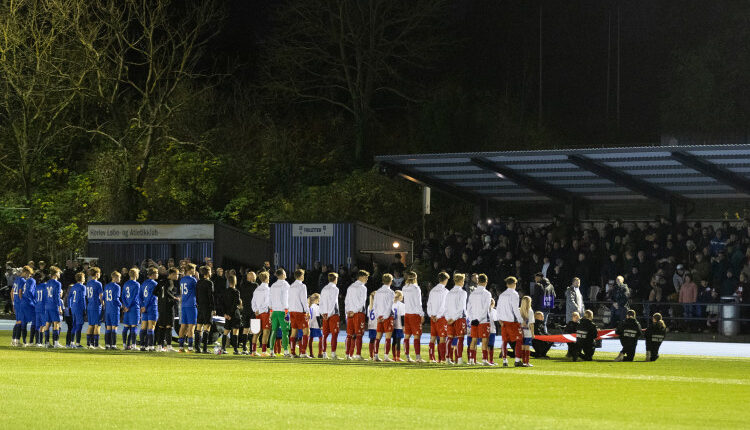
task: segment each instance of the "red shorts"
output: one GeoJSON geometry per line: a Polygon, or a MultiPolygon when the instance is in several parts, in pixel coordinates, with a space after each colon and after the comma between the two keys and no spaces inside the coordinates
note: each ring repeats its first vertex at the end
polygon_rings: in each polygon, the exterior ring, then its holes
{"type": "Polygon", "coordinates": [[[365,326],[365,314],[361,312],[355,312],[351,318],[347,318],[347,334],[351,336],[361,336],[364,334],[365,326]]]}
{"type": "Polygon", "coordinates": [[[422,332],[422,317],[417,314],[404,314],[404,335],[410,335],[421,336],[422,332]]]}
{"type": "Polygon", "coordinates": [[[340,318],[338,314],[334,314],[329,316],[326,320],[322,320],[322,333],[325,335],[329,334],[329,333],[338,335],[339,330],[339,326],[340,318]]]}
{"type": "Polygon", "coordinates": [[[449,337],[457,337],[466,335],[466,318],[460,318],[451,324],[448,324],[447,335],[449,337]]]}
{"type": "Polygon", "coordinates": [[[308,315],[304,312],[290,312],[290,324],[292,329],[305,329],[309,327],[309,324],[305,317],[308,315]]]}
{"type": "Polygon", "coordinates": [[[471,326],[470,334],[472,338],[480,339],[489,338],[490,330],[490,323],[481,323],[476,326],[471,326]]]}
{"type": "Polygon", "coordinates": [[[436,337],[446,337],[448,332],[446,319],[443,317],[439,317],[434,323],[431,319],[430,332],[431,336],[436,337]]]}
{"type": "Polygon", "coordinates": [[[389,317],[377,322],[376,332],[379,333],[391,333],[393,330],[394,320],[393,322],[393,317],[389,317]]]}
{"type": "Polygon", "coordinates": [[[503,321],[501,329],[501,336],[503,341],[508,342],[512,342],[522,339],[521,325],[517,322],[509,322],[503,321]]]}
{"type": "Polygon", "coordinates": [[[270,316],[269,312],[265,312],[258,315],[257,316],[258,320],[260,318],[261,330],[267,330],[271,329],[271,325],[270,316]]]}

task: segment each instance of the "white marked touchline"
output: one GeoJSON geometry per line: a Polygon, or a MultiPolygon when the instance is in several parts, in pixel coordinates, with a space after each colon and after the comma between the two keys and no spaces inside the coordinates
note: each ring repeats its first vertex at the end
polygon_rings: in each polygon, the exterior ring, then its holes
{"type": "Polygon", "coordinates": [[[703,383],[741,385],[750,385],[750,380],[714,378],[696,377],[672,376],[660,375],[616,374],[576,372],[541,370],[514,370],[509,370],[515,374],[554,376],[584,377],[595,378],[624,379],[629,380],[663,381],[670,382],[703,383]]]}

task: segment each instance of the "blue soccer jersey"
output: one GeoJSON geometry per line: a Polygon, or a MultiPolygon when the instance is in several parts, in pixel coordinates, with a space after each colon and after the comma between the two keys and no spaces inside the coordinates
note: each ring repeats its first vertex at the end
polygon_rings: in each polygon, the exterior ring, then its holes
{"type": "Polygon", "coordinates": [[[102,284],[97,280],[91,280],[87,281],[86,288],[86,295],[87,309],[98,310],[100,311],[102,306],[101,302],[102,298],[103,290],[102,284]]]}
{"type": "Polygon", "coordinates": [[[13,285],[12,293],[14,308],[19,309],[22,305],[23,300],[22,297],[24,290],[25,283],[25,279],[19,276],[14,280],[13,285]]]}
{"type": "Polygon", "coordinates": [[[36,296],[34,305],[35,313],[39,314],[40,313],[44,313],[45,307],[45,297],[46,283],[41,283],[36,286],[35,293],[36,291],[36,296]]]}
{"type": "Polygon", "coordinates": [[[36,281],[33,277],[29,277],[25,282],[24,287],[23,298],[24,302],[30,309],[34,309],[37,301],[36,285],[36,281]]]}
{"type": "Polygon", "coordinates": [[[139,308],[140,306],[140,285],[137,281],[133,280],[129,280],[123,284],[122,289],[122,306],[128,308],[129,310],[136,309],[140,312],[139,308]]]}
{"type": "Polygon", "coordinates": [[[82,316],[86,307],[86,289],[81,283],[77,283],[71,287],[68,293],[68,307],[71,311],[71,315],[80,315],[82,316]]]}
{"type": "Polygon", "coordinates": [[[184,276],[180,281],[181,307],[197,307],[196,300],[196,284],[197,282],[195,278],[191,276],[184,276]]]}
{"type": "Polygon", "coordinates": [[[142,293],[141,300],[141,306],[146,308],[146,312],[149,312],[157,307],[157,298],[154,294],[154,290],[157,285],[156,281],[152,279],[147,279],[141,286],[142,293]]]}
{"type": "Polygon", "coordinates": [[[111,282],[105,286],[103,291],[105,304],[105,312],[108,314],[119,314],[122,303],[120,297],[120,293],[121,289],[120,285],[114,282],[111,282]]]}
{"type": "Polygon", "coordinates": [[[50,279],[46,284],[44,291],[44,296],[45,310],[50,311],[57,311],[60,305],[60,301],[62,289],[60,282],[54,279],[50,279]]]}

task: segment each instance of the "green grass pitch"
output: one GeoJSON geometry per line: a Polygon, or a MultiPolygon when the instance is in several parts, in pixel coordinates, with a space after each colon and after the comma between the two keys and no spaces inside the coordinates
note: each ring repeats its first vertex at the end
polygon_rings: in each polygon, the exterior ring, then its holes
{"type": "Polygon", "coordinates": [[[490,368],[298,359],[258,358],[168,353],[136,353],[78,350],[43,350],[35,348],[10,348],[10,332],[0,332],[0,384],[3,394],[0,409],[0,428],[14,429],[95,428],[261,428],[270,429],[294,426],[301,429],[348,428],[494,428],[532,429],[551,428],[661,428],[748,428],[746,402],[750,397],[750,359],[663,356],[656,362],[613,363],[611,354],[596,354],[594,362],[567,362],[555,351],[551,360],[532,360],[533,368],[490,368]]]}

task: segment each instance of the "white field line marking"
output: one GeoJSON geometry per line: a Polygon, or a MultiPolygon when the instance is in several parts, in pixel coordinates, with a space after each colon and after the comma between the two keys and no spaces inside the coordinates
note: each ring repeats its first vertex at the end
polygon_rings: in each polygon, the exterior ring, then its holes
{"type": "Polygon", "coordinates": [[[550,376],[557,376],[580,377],[637,380],[675,382],[698,383],[724,384],[737,385],[750,385],[750,380],[746,379],[724,378],[691,377],[679,376],[655,375],[631,374],[619,374],[597,373],[563,371],[541,370],[510,370],[515,374],[541,375],[550,376]]]}

